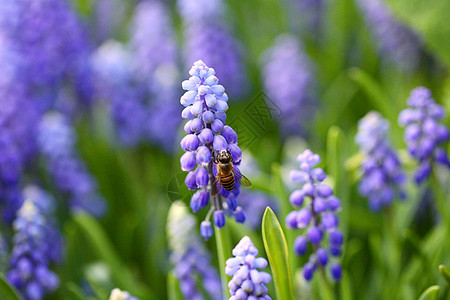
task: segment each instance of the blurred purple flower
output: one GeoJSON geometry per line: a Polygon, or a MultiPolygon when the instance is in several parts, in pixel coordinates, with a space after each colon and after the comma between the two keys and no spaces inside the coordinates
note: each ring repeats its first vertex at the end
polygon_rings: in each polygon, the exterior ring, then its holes
{"type": "Polygon", "coordinates": [[[56,187],[63,192],[67,193],[70,198],[70,205],[73,211],[83,210],[97,216],[103,214],[105,210],[105,204],[102,197],[98,193],[96,181],[88,171],[85,164],[79,156],[76,150],[76,136],[72,126],[63,114],[52,112],[45,115],[39,126],[39,147],[46,160],[47,168],[55,183],[56,187]]]}
{"type": "Polygon", "coordinates": [[[87,62],[88,55],[92,48],[89,41],[87,32],[67,1],[55,0],[19,0],[17,1],[1,1],[0,6],[0,31],[11,44],[13,49],[23,60],[22,80],[26,80],[32,86],[35,94],[44,93],[48,90],[55,91],[67,76],[72,78],[76,90],[85,101],[89,102],[92,95],[92,88],[89,69],[87,62]]]}
{"type": "Polygon", "coordinates": [[[24,196],[26,199],[19,211],[13,225],[15,232],[13,239],[14,244],[10,259],[10,269],[7,275],[8,280],[17,288],[25,299],[36,300],[43,299],[46,294],[56,289],[59,284],[59,280],[56,274],[49,269],[50,264],[59,262],[62,257],[62,238],[59,231],[53,222],[51,215],[54,205],[54,201],[47,193],[35,186],[29,186],[24,191],[24,196]]]}
{"type": "Polygon", "coordinates": [[[246,224],[253,229],[259,229],[261,225],[262,217],[266,208],[267,207],[271,207],[273,211],[277,211],[278,206],[275,198],[265,193],[257,191],[248,191],[242,190],[239,196],[239,203],[243,209],[246,213],[246,224]]]}
{"type": "Polygon", "coordinates": [[[285,34],[280,36],[275,40],[274,45],[265,52],[262,57],[263,67],[262,72],[264,87],[268,97],[272,101],[281,109],[281,115],[279,120],[281,127],[281,131],[284,136],[296,134],[303,135],[308,124],[311,122],[315,106],[317,105],[314,93],[315,85],[315,79],[312,72],[312,66],[311,62],[305,53],[301,44],[295,36],[285,34]]]}
{"type": "Polygon", "coordinates": [[[405,127],[404,138],[406,142],[408,150],[412,157],[418,161],[419,165],[414,174],[414,181],[419,184],[428,178],[431,174],[433,163],[436,162],[450,169],[450,161],[444,145],[449,141],[449,129],[443,124],[438,123],[445,117],[445,111],[443,107],[435,102],[432,96],[431,91],[424,87],[417,87],[411,91],[410,96],[407,101],[408,107],[401,112],[399,116],[399,123],[405,127]]]}
{"type": "Polygon", "coordinates": [[[397,155],[388,138],[389,122],[381,117],[380,113],[374,112],[370,112],[358,122],[358,132],[355,139],[358,144],[363,155],[365,156],[361,166],[363,174],[359,187],[360,192],[363,196],[368,197],[370,208],[374,211],[378,211],[385,206],[389,206],[396,197],[404,198],[404,183],[406,178],[397,155]]]}
{"type": "Polygon", "coordinates": [[[144,1],[138,4],[132,21],[131,38],[130,42],[134,60],[135,70],[140,81],[144,82],[147,86],[150,100],[148,105],[149,115],[146,122],[147,126],[146,131],[151,141],[161,145],[165,149],[169,151],[174,151],[174,147],[177,135],[177,129],[180,122],[178,116],[178,106],[176,101],[174,101],[177,97],[178,79],[179,71],[177,65],[177,49],[169,13],[163,3],[153,0],[149,1],[144,1]],[[161,124],[164,124],[165,130],[161,130],[161,124]]]}
{"type": "Polygon", "coordinates": [[[178,9],[184,25],[184,58],[185,66],[189,66],[195,61],[200,59],[208,65],[213,65],[218,75],[233,97],[238,97],[244,94],[248,85],[248,80],[243,62],[243,53],[242,46],[232,35],[223,18],[224,4],[221,0],[214,0],[210,1],[204,0],[178,0],[178,9]]]}
{"type": "MultiPolygon", "coordinates": [[[[300,170],[292,170],[290,174],[293,181],[302,184],[302,188],[294,191],[291,195],[289,200],[294,207],[299,207],[299,211],[294,211],[288,214],[286,218],[286,226],[291,229],[300,229],[304,230],[302,235],[298,236],[294,243],[294,250],[296,254],[301,256],[305,255],[308,249],[308,242],[312,246],[314,253],[310,255],[309,260],[303,267],[303,275],[306,280],[311,280],[317,267],[324,268],[329,264],[329,258],[340,256],[343,239],[343,234],[338,230],[339,220],[336,214],[341,208],[339,199],[333,195],[333,190],[329,185],[322,183],[327,175],[321,168],[314,168],[321,160],[319,155],[313,153],[309,150],[305,150],[297,159],[300,165],[300,170]],[[324,248],[328,245],[328,249],[324,248]]],[[[334,280],[339,281],[341,277],[341,268],[339,264],[333,263],[330,268],[331,274],[334,280]]]]}
{"type": "Polygon", "coordinates": [[[93,55],[92,60],[92,64],[96,74],[96,85],[99,97],[108,99],[109,108],[118,137],[121,143],[127,146],[131,146],[141,142],[144,136],[145,126],[143,126],[147,121],[148,117],[148,113],[145,101],[145,88],[143,84],[137,81],[132,65],[133,65],[132,55],[124,45],[116,41],[110,40],[101,45],[93,55]]]}
{"type": "Polygon", "coordinates": [[[199,236],[195,229],[196,225],[195,219],[188,211],[185,205],[181,202],[176,202],[171,206],[168,216],[168,231],[169,245],[171,249],[170,259],[174,266],[174,276],[178,279],[182,293],[186,299],[204,299],[201,290],[204,289],[210,298],[216,300],[222,299],[221,284],[217,271],[211,265],[209,253],[201,241],[199,236]],[[202,287],[198,286],[202,283],[202,287]]]}
{"type": "Polygon", "coordinates": [[[388,61],[407,71],[417,68],[420,60],[420,55],[422,44],[420,37],[409,28],[404,25],[394,17],[390,9],[383,0],[357,0],[358,5],[370,30],[374,36],[378,45],[378,49],[381,55],[388,61]]]}

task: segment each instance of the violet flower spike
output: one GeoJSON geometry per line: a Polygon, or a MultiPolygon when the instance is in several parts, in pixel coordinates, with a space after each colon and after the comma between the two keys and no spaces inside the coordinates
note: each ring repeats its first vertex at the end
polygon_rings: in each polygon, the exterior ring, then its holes
{"type": "Polygon", "coordinates": [[[271,275],[257,269],[264,269],[268,265],[267,260],[261,257],[256,257],[258,251],[248,236],[244,236],[232,251],[234,257],[230,258],[226,261],[225,273],[229,276],[233,276],[228,285],[231,296],[229,300],[247,299],[250,300],[254,299],[271,300],[271,297],[267,295],[268,291],[266,285],[270,283],[271,279],[271,275]]]}
{"type": "Polygon", "coordinates": [[[8,281],[17,288],[25,299],[36,300],[43,299],[45,295],[57,288],[59,284],[59,279],[57,275],[49,269],[50,264],[58,262],[62,256],[62,238],[59,231],[53,222],[51,215],[54,204],[53,200],[47,193],[35,186],[29,186],[24,191],[24,196],[26,199],[19,211],[13,225],[15,232],[13,240],[14,244],[10,259],[10,268],[7,275],[8,281]]]}
{"type": "Polygon", "coordinates": [[[358,122],[358,132],[355,139],[358,144],[363,155],[364,159],[361,165],[362,177],[359,187],[359,192],[364,196],[368,198],[371,210],[378,211],[382,208],[390,205],[396,197],[403,198],[405,194],[404,187],[406,176],[403,171],[395,149],[391,145],[388,136],[389,126],[389,122],[381,117],[380,113],[374,112],[370,112],[358,122]]]}
{"type": "Polygon", "coordinates": [[[219,80],[215,75],[215,70],[207,66],[200,60],[195,62],[189,73],[191,77],[187,80],[183,81],[182,86],[186,91],[179,101],[185,108],[182,112],[182,117],[187,120],[184,129],[187,135],[181,140],[180,144],[185,153],[180,159],[181,169],[188,172],[185,181],[188,188],[196,191],[191,200],[191,208],[195,212],[211,204],[210,210],[201,226],[201,234],[207,240],[212,234],[210,219],[213,214],[214,224],[219,228],[225,226],[225,215],[234,215],[236,222],[245,222],[245,215],[241,207],[235,202],[239,192],[239,185],[236,180],[234,188],[230,192],[221,187],[219,195],[211,195],[212,185],[216,181],[217,170],[214,163],[216,151],[227,151],[232,155],[234,169],[238,170],[238,166],[241,160],[242,153],[237,144],[237,133],[230,127],[225,125],[226,117],[225,112],[228,108],[228,97],[223,86],[219,84],[219,80]]]}
{"type": "Polygon", "coordinates": [[[214,300],[222,300],[222,291],[220,279],[216,269],[211,266],[210,258],[210,254],[202,242],[200,237],[195,229],[197,225],[194,217],[189,213],[188,208],[180,201],[173,204],[169,211],[168,218],[167,233],[169,240],[169,246],[171,250],[170,260],[174,267],[173,271],[174,275],[179,281],[181,291],[185,299],[203,299],[201,290],[205,290],[209,297],[214,300]]]}
{"type": "Polygon", "coordinates": [[[311,152],[311,150],[306,150],[296,158],[300,165],[300,170],[293,170],[290,174],[292,180],[302,184],[302,188],[292,193],[289,200],[294,207],[299,207],[300,209],[289,213],[286,218],[286,226],[290,229],[302,229],[303,234],[297,237],[294,243],[294,250],[297,255],[302,256],[306,254],[308,249],[308,244],[312,244],[313,252],[309,257],[309,261],[303,266],[303,275],[306,280],[312,280],[316,268],[324,268],[329,264],[332,277],[335,281],[339,281],[342,275],[341,266],[336,262],[330,263],[331,258],[340,256],[343,239],[343,234],[338,230],[339,220],[336,214],[341,208],[339,199],[333,195],[333,191],[331,187],[323,182],[326,177],[326,173],[320,168],[314,168],[321,161],[320,156],[311,152]]]}
{"type": "Polygon", "coordinates": [[[312,120],[317,102],[315,95],[315,81],[312,63],[298,40],[298,38],[292,35],[285,34],[277,37],[272,47],[265,51],[262,57],[262,72],[264,88],[268,97],[280,110],[280,115],[278,119],[280,126],[280,131],[283,136],[296,135],[304,135],[307,133],[308,125],[312,120]]]}
{"type": "Polygon", "coordinates": [[[54,180],[56,187],[69,196],[70,200],[70,206],[73,211],[85,211],[97,216],[102,215],[106,208],[104,200],[100,195],[97,189],[97,183],[94,177],[88,171],[84,162],[79,156],[76,150],[76,136],[73,128],[65,116],[56,112],[51,112],[44,116],[39,127],[39,134],[38,139],[40,150],[46,160],[48,172],[54,180]]]}
{"type": "Polygon", "coordinates": [[[449,129],[443,124],[439,123],[445,116],[445,111],[443,107],[435,102],[431,95],[431,91],[423,87],[417,87],[411,91],[410,97],[406,100],[409,107],[403,110],[399,116],[399,124],[405,127],[404,138],[410,155],[419,163],[419,167],[414,171],[414,179],[417,185],[424,181],[430,176],[434,163],[437,163],[450,169],[450,161],[445,149],[445,145],[449,140],[449,129]]]}

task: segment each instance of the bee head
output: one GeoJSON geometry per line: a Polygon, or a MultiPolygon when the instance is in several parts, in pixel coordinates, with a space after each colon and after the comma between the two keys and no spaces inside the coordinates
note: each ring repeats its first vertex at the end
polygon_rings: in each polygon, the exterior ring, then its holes
{"type": "Polygon", "coordinates": [[[229,151],[225,150],[221,150],[217,155],[218,161],[221,163],[229,163],[232,158],[232,157],[229,151]]]}

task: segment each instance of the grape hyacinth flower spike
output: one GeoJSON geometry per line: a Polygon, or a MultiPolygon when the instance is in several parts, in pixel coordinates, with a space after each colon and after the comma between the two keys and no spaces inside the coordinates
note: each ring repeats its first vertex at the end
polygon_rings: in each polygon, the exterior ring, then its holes
{"type": "Polygon", "coordinates": [[[445,149],[444,144],[449,141],[449,129],[443,124],[438,123],[445,117],[445,112],[443,107],[435,102],[430,91],[424,87],[418,87],[413,89],[407,101],[409,107],[403,110],[399,116],[399,123],[405,127],[404,138],[409,152],[412,157],[419,162],[419,166],[414,173],[414,181],[419,184],[428,178],[431,174],[433,162],[436,162],[450,169],[450,161],[445,149]]]}
{"type": "Polygon", "coordinates": [[[182,148],[185,152],[180,160],[182,170],[190,172],[186,175],[185,183],[189,189],[195,191],[190,203],[192,210],[196,212],[205,207],[211,202],[211,207],[205,220],[201,225],[201,234],[206,240],[212,236],[212,226],[210,220],[212,214],[214,223],[219,229],[225,225],[225,214],[233,215],[236,221],[241,223],[245,221],[245,215],[242,209],[238,204],[236,199],[239,194],[239,185],[237,180],[233,190],[228,191],[221,187],[219,196],[212,193],[217,173],[214,163],[216,152],[225,151],[231,155],[234,169],[239,174],[238,166],[241,160],[242,153],[237,144],[237,133],[229,126],[225,125],[226,117],[225,112],[228,108],[228,97],[223,86],[218,84],[218,79],[215,75],[215,70],[207,66],[200,60],[195,62],[189,73],[191,77],[187,80],[183,81],[182,86],[186,91],[179,101],[185,107],[182,113],[182,117],[187,120],[184,129],[187,134],[180,142],[182,148]]]}
{"type": "Polygon", "coordinates": [[[268,291],[266,285],[270,283],[271,279],[270,274],[257,270],[267,268],[267,260],[261,257],[256,257],[258,251],[248,236],[245,236],[232,251],[234,257],[227,259],[226,264],[225,273],[229,276],[233,276],[228,285],[231,295],[230,300],[247,299],[254,299],[269,300],[272,298],[267,295],[268,291]]]}
{"type": "Polygon", "coordinates": [[[200,237],[195,229],[197,225],[194,217],[189,213],[188,208],[180,201],[174,203],[169,210],[168,218],[167,233],[169,240],[169,244],[171,251],[170,259],[174,266],[173,273],[179,282],[181,291],[185,299],[203,299],[202,294],[203,289],[212,300],[222,300],[222,290],[219,276],[215,268],[211,265],[209,253],[202,242],[200,237]]]}
{"type": "Polygon", "coordinates": [[[397,154],[391,145],[388,138],[389,122],[381,117],[380,113],[372,111],[359,121],[358,126],[358,132],[355,139],[358,144],[363,155],[364,159],[361,165],[362,177],[359,187],[359,191],[363,196],[368,197],[370,208],[374,211],[378,211],[382,208],[391,204],[395,197],[404,198],[404,184],[406,177],[401,167],[397,154]]]}
{"type": "MultiPolygon", "coordinates": [[[[302,256],[306,254],[308,249],[308,243],[312,245],[313,253],[309,256],[309,261],[303,267],[303,275],[306,280],[311,280],[317,267],[324,268],[329,264],[330,257],[338,257],[341,253],[341,248],[343,241],[343,234],[338,230],[339,220],[336,213],[341,207],[339,199],[333,195],[333,191],[331,187],[323,182],[327,175],[321,168],[314,168],[321,161],[320,156],[307,149],[296,158],[300,164],[300,170],[292,170],[290,176],[293,181],[303,184],[302,188],[293,192],[290,196],[290,201],[292,205],[301,209],[289,213],[286,219],[286,224],[289,229],[303,229],[303,234],[297,237],[294,243],[294,250],[296,254],[302,256]]],[[[342,275],[342,270],[339,263],[332,263],[330,267],[331,275],[335,281],[339,281],[342,275]]]]}
{"type": "Polygon", "coordinates": [[[60,283],[58,277],[54,272],[49,269],[49,264],[60,261],[62,254],[62,239],[59,232],[54,225],[52,221],[51,214],[54,203],[52,198],[42,190],[34,186],[29,186],[24,191],[24,196],[26,199],[19,211],[13,225],[15,232],[13,239],[14,244],[10,259],[10,267],[7,277],[10,283],[16,287],[24,298],[35,300],[43,299],[46,294],[56,289],[60,283]]]}

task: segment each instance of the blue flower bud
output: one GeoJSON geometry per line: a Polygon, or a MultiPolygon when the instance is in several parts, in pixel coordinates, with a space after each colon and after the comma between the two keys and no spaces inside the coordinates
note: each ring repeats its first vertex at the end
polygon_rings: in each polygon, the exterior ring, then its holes
{"type": "MultiPolygon", "coordinates": [[[[197,164],[206,164],[210,162],[212,158],[210,150],[205,146],[201,146],[197,149],[196,156],[197,160],[197,164]]],[[[201,135],[200,133],[199,137],[201,135]]]]}
{"type": "Polygon", "coordinates": [[[203,221],[201,224],[200,231],[201,235],[204,239],[208,239],[212,236],[213,232],[212,225],[211,227],[211,222],[207,221],[203,221]]]}
{"type": "Polygon", "coordinates": [[[200,133],[198,136],[199,141],[203,144],[208,144],[212,143],[214,139],[213,132],[208,128],[204,128],[200,133]]]}
{"type": "Polygon", "coordinates": [[[300,190],[295,190],[290,196],[289,200],[292,205],[297,206],[302,206],[303,204],[304,199],[303,192],[300,190]]]}
{"type": "Polygon", "coordinates": [[[214,223],[217,227],[222,228],[224,225],[225,227],[225,216],[223,211],[221,210],[216,210],[215,212],[214,210],[213,220],[214,218],[214,223]]]}
{"type": "Polygon", "coordinates": [[[213,148],[217,151],[226,150],[228,146],[228,145],[224,137],[220,135],[216,135],[215,137],[214,135],[213,148]]]}
{"type": "Polygon", "coordinates": [[[184,171],[190,171],[194,169],[196,165],[196,157],[194,153],[192,152],[186,152],[180,159],[181,169],[184,171]]]}
{"type": "Polygon", "coordinates": [[[196,171],[192,171],[187,174],[185,179],[185,183],[189,190],[195,190],[199,187],[196,184],[196,171]]]}
{"type": "Polygon", "coordinates": [[[327,251],[323,248],[318,248],[316,252],[317,258],[319,262],[322,266],[326,266],[328,262],[328,258],[327,251]]]}
{"type": "Polygon", "coordinates": [[[215,118],[214,114],[210,111],[205,111],[202,115],[203,122],[206,124],[211,124],[215,119],[215,118]]]}
{"type": "Polygon", "coordinates": [[[229,126],[227,125],[226,124],[223,128],[222,133],[221,133],[225,138],[229,144],[233,143],[237,143],[237,135],[235,131],[229,126]]]}
{"type": "Polygon", "coordinates": [[[196,183],[198,187],[202,188],[206,188],[208,184],[209,180],[209,176],[207,170],[204,168],[200,168],[197,170],[196,179],[196,183]]]}
{"type": "Polygon", "coordinates": [[[214,133],[220,133],[224,127],[224,125],[222,121],[218,119],[215,119],[211,124],[211,128],[214,133]]]}
{"type": "Polygon", "coordinates": [[[234,212],[234,214],[233,212],[236,222],[240,223],[244,223],[246,219],[246,216],[244,210],[243,211],[242,207],[238,206],[234,212]]]}
{"type": "Polygon", "coordinates": [[[335,281],[339,281],[341,279],[342,275],[342,270],[341,266],[337,263],[333,263],[330,268],[332,276],[333,277],[335,281]]]}
{"type": "Polygon", "coordinates": [[[315,269],[315,268],[314,264],[308,262],[308,263],[305,264],[303,268],[303,275],[306,280],[310,281],[313,277],[315,269]]]}
{"type": "Polygon", "coordinates": [[[294,250],[297,255],[301,256],[305,254],[307,249],[307,239],[303,236],[299,236],[295,239],[294,246],[294,250]]]}
{"type": "Polygon", "coordinates": [[[317,245],[321,242],[322,238],[322,231],[316,226],[310,226],[307,232],[308,240],[313,244],[317,245]]]}

